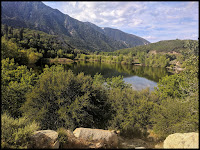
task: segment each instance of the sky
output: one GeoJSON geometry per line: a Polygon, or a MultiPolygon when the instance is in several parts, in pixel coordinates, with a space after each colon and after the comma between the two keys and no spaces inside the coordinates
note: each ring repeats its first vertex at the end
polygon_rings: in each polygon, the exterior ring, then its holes
{"type": "Polygon", "coordinates": [[[139,36],[153,43],[163,40],[186,39],[198,40],[199,36],[199,1],[139,1],[104,1],[55,1],[44,1],[43,3],[52,8],[57,9],[63,13],[68,15],[80,21],[93,23],[100,27],[109,27],[121,30],[121,31],[139,36]]]}

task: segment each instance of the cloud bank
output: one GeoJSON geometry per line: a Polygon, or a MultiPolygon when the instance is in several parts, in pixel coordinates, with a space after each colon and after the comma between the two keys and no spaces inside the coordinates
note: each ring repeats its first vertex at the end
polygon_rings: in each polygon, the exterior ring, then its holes
{"type": "Polygon", "coordinates": [[[75,2],[76,1],[70,2],[55,2],[51,1],[49,2],[45,1],[43,3],[55,9],[59,10],[63,13],[68,15],[80,21],[93,23],[101,27],[110,27],[122,30],[122,31],[136,35],[144,38],[152,42],[156,42],[161,40],[184,39],[189,39],[198,40],[199,24],[199,1],[177,2],[130,2],[132,1],[124,2],[75,2]]]}

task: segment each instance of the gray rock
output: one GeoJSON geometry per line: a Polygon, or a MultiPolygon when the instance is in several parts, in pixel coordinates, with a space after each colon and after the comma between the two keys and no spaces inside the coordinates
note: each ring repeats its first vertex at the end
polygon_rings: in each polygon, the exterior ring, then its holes
{"type": "Polygon", "coordinates": [[[178,133],[172,134],[167,137],[164,142],[163,148],[183,148],[181,149],[186,148],[199,148],[199,133],[192,132],[190,133],[178,133]]]}
{"type": "MultiPolygon", "coordinates": [[[[105,145],[106,145],[107,148],[114,148],[118,147],[118,137],[116,133],[108,130],[97,129],[85,128],[76,128],[73,133],[75,137],[84,139],[90,141],[99,141],[105,145]]],[[[100,145],[102,145],[101,143],[100,145]]]]}
{"type": "Polygon", "coordinates": [[[41,149],[42,148],[57,149],[59,148],[59,142],[57,141],[58,135],[59,134],[55,131],[51,130],[42,130],[34,132],[34,134],[31,138],[31,141],[29,146],[27,147],[30,148],[37,148],[41,149]]]}

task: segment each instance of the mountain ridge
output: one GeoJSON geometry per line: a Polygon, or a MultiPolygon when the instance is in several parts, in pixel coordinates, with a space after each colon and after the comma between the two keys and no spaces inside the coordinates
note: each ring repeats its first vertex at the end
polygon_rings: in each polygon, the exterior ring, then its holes
{"type": "MultiPolygon", "coordinates": [[[[119,37],[119,36],[115,37],[112,28],[105,30],[109,30],[105,32],[99,31],[90,25],[75,19],[66,14],[64,14],[57,9],[54,9],[48,6],[41,2],[15,2],[1,2],[2,6],[1,5],[2,11],[2,23],[5,24],[16,27],[16,26],[21,27],[25,27],[42,31],[52,35],[58,34],[64,37],[69,44],[76,48],[91,51],[113,51],[118,49],[127,48],[138,45],[138,40],[141,41],[139,45],[145,44],[142,41],[143,39],[134,35],[132,36],[136,37],[134,44],[134,40],[128,40],[123,40],[123,36],[119,37]]],[[[122,32],[128,37],[130,37],[129,34],[122,32]]],[[[101,27],[96,26],[99,28],[101,27]]],[[[118,34],[120,33],[115,33],[118,34]]]]}
{"type": "Polygon", "coordinates": [[[96,30],[108,36],[113,39],[118,41],[127,42],[129,47],[132,47],[140,45],[145,45],[150,44],[150,42],[146,40],[145,39],[138,36],[132,34],[126,33],[118,29],[116,29],[108,27],[99,27],[96,25],[90,22],[83,22],[88,25],[89,25],[95,29],[96,30]],[[141,41],[137,41],[136,37],[137,38],[142,40],[141,41]]]}

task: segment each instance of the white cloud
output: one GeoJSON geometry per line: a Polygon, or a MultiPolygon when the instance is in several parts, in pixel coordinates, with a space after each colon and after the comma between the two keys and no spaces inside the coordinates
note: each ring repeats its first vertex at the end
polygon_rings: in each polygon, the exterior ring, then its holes
{"type": "Polygon", "coordinates": [[[178,38],[180,39],[183,37],[197,39],[199,17],[199,13],[198,2],[83,2],[77,1],[79,2],[43,2],[51,7],[59,9],[61,12],[81,21],[88,21],[93,23],[101,27],[111,27],[120,29],[125,32],[129,32],[138,36],[144,37],[151,42],[153,42],[171,38],[172,40],[178,37],[176,36],[182,36],[178,38]]]}

